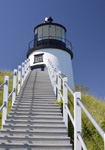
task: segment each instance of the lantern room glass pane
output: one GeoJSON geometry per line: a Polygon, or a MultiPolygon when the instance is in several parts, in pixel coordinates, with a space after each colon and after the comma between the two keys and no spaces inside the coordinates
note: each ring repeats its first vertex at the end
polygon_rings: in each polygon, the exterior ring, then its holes
{"type": "Polygon", "coordinates": [[[49,25],[49,36],[52,36],[53,39],[55,36],[55,25],[49,25]]]}
{"type": "Polygon", "coordinates": [[[56,26],[56,38],[60,40],[61,40],[62,36],[62,33],[61,35],[62,31],[62,28],[58,26],[56,26]]]}
{"type": "Polygon", "coordinates": [[[38,28],[38,40],[42,40],[42,26],[38,28]]]}
{"type": "Polygon", "coordinates": [[[43,38],[48,38],[49,34],[49,25],[45,25],[44,27],[43,25],[43,38]]]}

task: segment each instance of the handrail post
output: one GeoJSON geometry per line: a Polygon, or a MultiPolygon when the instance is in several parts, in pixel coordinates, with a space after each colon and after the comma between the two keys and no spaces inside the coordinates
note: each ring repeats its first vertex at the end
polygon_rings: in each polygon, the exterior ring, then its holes
{"type": "Polygon", "coordinates": [[[60,97],[61,98],[60,96],[61,86],[61,78],[60,77],[61,71],[58,71],[58,91],[57,96],[57,100],[60,101],[60,97]]]}
{"type": "Polygon", "coordinates": [[[68,103],[68,90],[65,84],[66,81],[67,83],[67,77],[64,77],[63,80],[63,116],[66,127],[68,128],[68,114],[66,108],[65,104],[66,106],[68,103]]]}
{"type": "Polygon", "coordinates": [[[25,73],[24,66],[24,61],[22,64],[22,84],[23,86],[24,78],[24,71],[25,73]]]}
{"type": "Polygon", "coordinates": [[[30,59],[28,59],[28,74],[30,70],[30,59]]]}
{"type": "Polygon", "coordinates": [[[81,133],[81,109],[79,105],[78,104],[78,99],[81,100],[81,92],[75,92],[74,95],[74,150],[81,150],[82,148],[81,149],[81,144],[77,137],[78,133],[82,134],[81,133]]]}
{"type": "Polygon", "coordinates": [[[54,77],[53,81],[54,89],[55,97],[56,95],[56,68],[54,68],[54,74],[53,79],[54,77]]]}
{"type": "Polygon", "coordinates": [[[26,77],[26,61],[25,59],[24,68],[24,81],[26,77]]]}
{"type": "Polygon", "coordinates": [[[12,107],[14,102],[15,101],[16,95],[16,86],[17,74],[17,69],[14,69],[14,73],[15,73],[13,77],[13,87],[14,91],[12,95],[12,107]]]}
{"type": "Polygon", "coordinates": [[[26,78],[27,76],[28,68],[27,70],[28,64],[27,66],[28,61],[26,59],[26,78]]]}
{"type": "Polygon", "coordinates": [[[28,58],[27,61],[27,65],[26,63],[27,68],[25,69],[27,70],[26,77],[28,74],[28,58]]]}
{"type": "Polygon", "coordinates": [[[2,116],[2,129],[4,124],[5,124],[5,120],[7,119],[7,115],[8,103],[8,96],[9,82],[9,76],[5,76],[4,81],[5,82],[6,80],[6,84],[4,86],[3,98],[3,102],[5,105],[4,109],[3,107],[2,116]]]}
{"type": "Polygon", "coordinates": [[[26,78],[27,76],[27,59],[26,61],[26,78]]]}
{"type": "Polygon", "coordinates": [[[20,90],[20,85],[21,73],[21,66],[18,66],[18,94],[20,90]]]}

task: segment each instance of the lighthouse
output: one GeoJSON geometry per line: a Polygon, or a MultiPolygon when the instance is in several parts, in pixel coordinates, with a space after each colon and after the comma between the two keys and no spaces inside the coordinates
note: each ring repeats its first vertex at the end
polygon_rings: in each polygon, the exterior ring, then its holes
{"type": "Polygon", "coordinates": [[[48,69],[48,60],[50,60],[52,62],[56,69],[60,70],[63,74],[67,75],[68,79],[68,82],[71,88],[74,88],[74,82],[72,64],[73,54],[72,49],[72,45],[70,41],[68,39],[67,41],[66,34],[67,30],[66,29],[63,25],[56,23],[54,23],[52,18],[50,16],[49,18],[45,18],[45,19],[44,23],[37,25],[34,29],[34,39],[30,41],[28,47],[27,58],[29,58],[30,62],[30,68],[31,70],[36,69],[41,69],[41,71],[44,71],[48,69]]]}

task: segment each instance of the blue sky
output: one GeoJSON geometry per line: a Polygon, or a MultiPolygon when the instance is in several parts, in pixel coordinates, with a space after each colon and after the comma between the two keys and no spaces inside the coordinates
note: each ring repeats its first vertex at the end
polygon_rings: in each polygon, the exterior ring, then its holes
{"type": "Polygon", "coordinates": [[[59,23],[63,25],[67,28],[67,39],[71,41],[73,46],[74,59],[72,60],[74,74],[75,84],[81,84],[87,86],[91,89],[91,93],[100,98],[105,99],[105,0],[0,0],[0,70],[12,70],[22,63],[21,62],[25,60],[29,41],[32,40],[34,36],[33,31],[34,27],[39,24],[44,22],[44,18],[47,17],[52,16],[54,22],[59,23]]]}

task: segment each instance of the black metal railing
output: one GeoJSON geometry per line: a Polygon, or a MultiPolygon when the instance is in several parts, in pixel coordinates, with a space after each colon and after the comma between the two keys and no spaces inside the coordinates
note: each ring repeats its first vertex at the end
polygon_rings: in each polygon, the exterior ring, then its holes
{"type": "Polygon", "coordinates": [[[30,41],[28,45],[28,51],[29,51],[34,48],[37,48],[38,46],[46,41],[48,42],[50,41],[50,43],[52,39],[52,41],[58,43],[56,42],[60,43],[60,42],[67,48],[71,50],[72,50],[72,45],[70,41],[64,38],[55,36],[46,36],[42,37],[36,38],[30,41]],[[47,40],[48,40],[49,41],[47,41],[47,40]]]}

